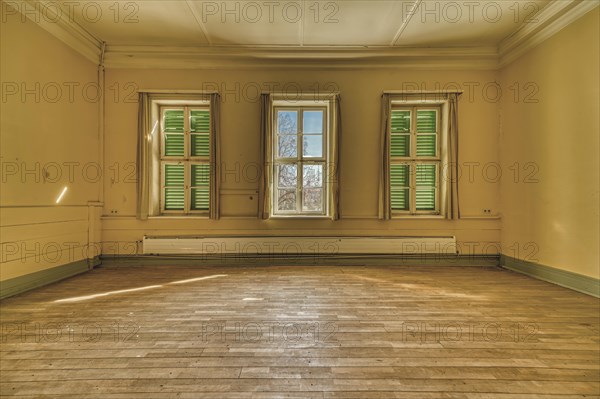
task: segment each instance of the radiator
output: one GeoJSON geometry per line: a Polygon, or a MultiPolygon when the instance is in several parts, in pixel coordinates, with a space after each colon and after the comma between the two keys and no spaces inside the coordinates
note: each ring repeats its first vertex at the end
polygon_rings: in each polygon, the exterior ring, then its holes
{"type": "Polygon", "coordinates": [[[365,255],[374,254],[401,254],[405,255],[440,254],[446,254],[453,255],[457,254],[456,240],[454,236],[438,237],[323,237],[273,236],[250,237],[246,236],[208,237],[204,236],[192,237],[170,237],[144,236],[143,241],[143,253],[161,255],[229,255],[252,256],[284,256],[288,255],[301,256],[321,256],[347,254],[365,255]]]}

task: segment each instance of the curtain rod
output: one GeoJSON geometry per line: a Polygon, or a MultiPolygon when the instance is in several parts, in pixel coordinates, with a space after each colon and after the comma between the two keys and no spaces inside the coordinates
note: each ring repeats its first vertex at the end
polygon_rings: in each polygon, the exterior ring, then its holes
{"type": "Polygon", "coordinates": [[[292,90],[290,92],[274,91],[262,91],[261,94],[269,94],[276,95],[293,96],[295,95],[300,96],[319,96],[338,95],[341,93],[338,91],[324,91],[322,92],[317,90],[316,92],[312,91],[303,92],[301,91],[299,92],[292,90]]]}
{"type": "Polygon", "coordinates": [[[383,91],[382,94],[455,94],[463,94],[465,90],[391,90],[387,91],[383,91]]]}
{"type": "Polygon", "coordinates": [[[218,91],[210,90],[178,90],[158,89],[138,89],[137,92],[140,93],[147,93],[170,94],[218,94],[219,92],[218,91]]]}

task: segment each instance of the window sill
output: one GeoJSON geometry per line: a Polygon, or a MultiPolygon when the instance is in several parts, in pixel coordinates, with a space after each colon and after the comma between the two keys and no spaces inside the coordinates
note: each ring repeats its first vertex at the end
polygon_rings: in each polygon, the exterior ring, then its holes
{"type": "Polygon", "coordinates": [[[446,216],[442,215],[430,215],[424,214],[426,215],[392,215],[391,219],[393,220],[402,219],[412,220],[417,219],[421,219],[442,220],[446,219],[446,216]]]}
{"type": "Polygon", "coordinates": [[[173,219],[195,219],[208,220],[210,219],[208,215],[157,215],[155,216],[150,216],[149,215],[148,220],[173,219]]]}
{"type": "Polygon", "coordinates": [[[323,215],[272,215],[267,219],[270,220],[280,220],[297,219],[301,220],[302,219],[315,219],[332,220],[331,216],[323,215]]]}

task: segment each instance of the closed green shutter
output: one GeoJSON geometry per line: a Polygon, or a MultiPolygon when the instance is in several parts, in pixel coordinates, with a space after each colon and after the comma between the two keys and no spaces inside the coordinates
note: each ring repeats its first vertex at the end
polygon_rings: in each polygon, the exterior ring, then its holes
{"type": "Polygon", "coordinates": [[[437,150],[437,111],[433,110],[417,110],[416,114],[417,118],[416,155],[419,157],[435,157],[437,150]]]}
{"type": "Polygon", "coordinates": [[[210,202],[210,164],[191,164],[191,210],[195,210],[208,211],[210,202]]]}
{"type": "Polygon", "coordinates": [[[164,164],[164,210],[171,210],[182,211],[185,207],[185,170],[183,164],[164,164]]]}
{"type": "Polygon", "coordinates": [[[416,198],[416,211],[436,211],[436,194],[437,172],[437,167],[433,164],[416,164],[416,190],[415,194],[416,198]]]}
{"type": "Polygon", "coordinates": [[[407,110],[393,110],[391,118],[391,157],[410,157],[410,137],[411,115],[411,111],[407,110]]]}
{"type": "Polygon", "coordinates": [[[177,110],[168,110],[164,111],[164,116],[163,121],[164,125],[163,128],[165,137],[164,142],[164,156],[184,156],[184,111],[182,108],[177,110]]]}
{"type": "Polygon", "coordinates": [[[409,198],[410,166],[406,164],[392,164],[390,168],[390,174],[391,206],[392,210],[400,210],[405,211],[409,210],[409,198]]]}
{"type": "Polygon", "coordinates": [[[190,110],[191,151],[191,155],[196,156],[209,157],[209,150],[210,114],[208,110],[190,110]]]}

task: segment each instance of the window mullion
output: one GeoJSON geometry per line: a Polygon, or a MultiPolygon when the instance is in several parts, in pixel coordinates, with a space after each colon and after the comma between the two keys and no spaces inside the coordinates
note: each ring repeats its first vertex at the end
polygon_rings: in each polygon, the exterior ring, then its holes
{"type": "Polygon", "coordinates": [[[188,160],[191,158],[190,141],[191,140],[190,129],[189,117],[190,115],[188,106],[184,106],[184,111],[184,178],[184,213],[189,215],[190,211],[190,196],[191,190],[190,186],[191,182],[191,164],[188,160]]]}
{"type": "Polygon", "coordinates": [[[298,159],[297,170],[297,192],[296,209],[298,213],[302,213],[303,207],[303,167],[304,163],[303,154],[303,117],[304,109],[298,109],[298,124],[297,155],[298,159]]]}
{"type": "Polygon", "coordinates": [[[417,136],[416,132],[417,128],[417,107],[413,107],[411,110],[411,136],[410,155],[411,161],[409,165],[410,187],[409,191],[410,193],[410,211],[411,215],[416,214],[416,146],[417,136]]]}

